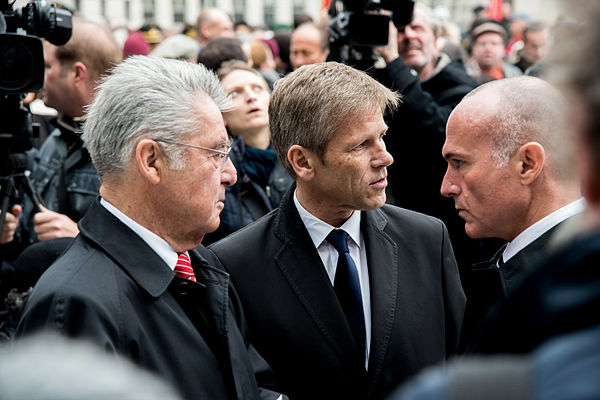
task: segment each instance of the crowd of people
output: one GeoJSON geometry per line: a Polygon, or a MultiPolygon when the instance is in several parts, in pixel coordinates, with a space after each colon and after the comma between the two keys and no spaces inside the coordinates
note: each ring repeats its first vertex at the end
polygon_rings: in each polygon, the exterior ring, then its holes
{"type": "MultiPolygon", "coordinates": [[[[493,399],[497,398],[580,399],[600,397],[597,311],[600,278],[595,263],[599,253],[600,156],[596,67],[600,60],[592,51],[600,37],[595,21],[600,15],[600,6],[592,0],[576,0],[567,19],[550,24],[514,12],[499,22],[478,14],[464,35],[418,1],[408,25],[389,23],[387,44],[370,48],[374,64],[365,71],[336,59],[341,49],[331,47],[326,22],[298,15],[293,30],[275,33],[263,27],[251,27],[216,8],[201,9],[195,25],[174,34],[148,23],[119,43],[108,27],[75,15],[71,39],[60,47],[44,41],[45,76],[41,99],[56,114],[33,117],[47,126],[47,134],[27,154],[34,194],[8,207],[0,236],[0,351],[2,368],[11,362],[27,368],[27,359],[45,365],[69,363],[77,367],[57,369],[61,389],[40,378],[38,398],[72,398],[66,375],[98,360],[97,372],[115,385],[103,388],[94,379],[73,389],[76,396],[130,398],[136,389],[112,372],[113,364],[134,382],[155,379],[156,392],[173,399],[493,399]],[[33,356],[29,347],[53,346],[55,351],[33,356]],[[88,343],[76,343],[52,336],[33,336],[52,332],[88,343]]],[[[32,393],[25,383],[2,375],[15,393],[32,393]]]]}

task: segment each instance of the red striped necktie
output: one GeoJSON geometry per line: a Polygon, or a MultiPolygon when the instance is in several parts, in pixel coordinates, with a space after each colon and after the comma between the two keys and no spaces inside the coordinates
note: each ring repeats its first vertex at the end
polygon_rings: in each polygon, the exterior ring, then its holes
{"type": "Polygon", "coordinates": [[[178,254],[178,259],[176,265],[174,269],[176,276],[194,281],[196,280],[190,261],[188,257],[185,253],[178,254]]]}

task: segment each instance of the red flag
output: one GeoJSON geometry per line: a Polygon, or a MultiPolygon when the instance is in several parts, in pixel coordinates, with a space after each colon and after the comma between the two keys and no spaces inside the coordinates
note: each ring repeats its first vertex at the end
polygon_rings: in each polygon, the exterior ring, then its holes
{"type": "Polygon", "coordinates": [[[491,20],[500,21],[503,19],[502,0],[490,0],[486,9],[486,14],[487,18],[491,20]]]}
{"type": "Polygon", "coordinates": [[[332,0],[322,0],[322,8],[320,9],[324,10],[328,10],[330,6],[332,0]]]}

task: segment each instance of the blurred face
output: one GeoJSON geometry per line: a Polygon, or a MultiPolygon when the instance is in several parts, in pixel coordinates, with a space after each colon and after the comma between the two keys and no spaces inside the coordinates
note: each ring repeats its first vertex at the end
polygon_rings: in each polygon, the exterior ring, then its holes
{"type": "Polygon", "coordinates": [[[231,20],[228,15],[219,13],[215,15],[213,21],[207,25],[205,33],[204,33],[207,40],[218,38],[235,38],[235,33],[233,29],[233,24],[231,20]]]}
{"type": "Polygon", "coordinates": [[[399,27],[398,34],[398,49],[401,57],[405,64],[419,72],[429,64],[434,63],[437,52],[435,45],[435,37],[429,20],[424,12],[417,7],[414,12],[414,18],[410,25],[399,27]]]}
{"type": "Polygon", "coordinates": [[[493,145],[489,132],[490,115],[482,109],[494,110],[493,106],[479,102],[472,101],[459,105],[451,115],[447,125],[446,140],[441,152],[449,164],[441,186],[442,195],[453,198],[458,215],[465,220],[465,231],[470,238],[498,237],[508,241],[512,240],[520,231],[517,223],[524,220],[524,214],[519,210],[526,210],[528,206],[522,204],[519,181],[511,171],[514,161],[510,160],[506,167],[497,167],[494,163],[491,150],[493,145]]]}
{"type": "Polygon", "coordinates": [[[542,60],[546,56],[549,46],[549,29],[545,29],[537,32],[528,32],[525,38],[524,45],[523,44],[522,54],[526,59],[532,63],[536,63],[542,60]]]}
{"type": "Polygon", "coordinates": [[[55,46],[46,41],[44,44],[44,60],[45,64],[44,87],[42,92],[45,105],[53,108],[60,112],[71,116],[68,111],[71,100],[71,95],[74,89],[73,82],[73,76],[67,68],[63,68],[55,56],[55,46]]]}
{"type": "MultiPolygon", "coordinates": [[[[170,227],[170,231],[173,236],[177,237],[179,242],[199,244],[205,234],[216,230],[220,222],[220,213],[223,209],[226,187],[233,185],[237,179],[235,169],[232,162],[228,159],[223,169],[223,155],[201,149],[185,147],[189,165],[181,170],[169,169],[165,171],[164,184],[158,198],[167,203],[163,223],[170,227]]],[[[187,139],[181,141],[183,143],[225,151],[230,142],[219,110],[214,102],[209,99],[203,99],[197,104],[201,118],[198,124],[200,128],[187,139]]]]}
{"type": "Polygon", "coordinates": [[[326,210],[323,215],[349,217],[354,210],[362,210],[377,209],[385,203],[386,198],[385,189],[387,185],[387,173],[386,169],[393,161],[392,156],[387,152],[383,137],[387,129],[381,111],[375,110],[365,115],[355,118],[330,141],[321,163],[317,162],[314,179],[307,183],[312,186],[313,197],[317,197],[321,209],[326,210]]]}
{"type": "Polygon", "coordinates": [[[317,29],[311,26],[298,28],[292,35],[290,42],[290,61],[294,70],[304,65],[314,64],[327,61],[328,50],[321,49],[321,37],[317,29]]]}
{"type": "Polygon", "coordinates": [[[495,68],[501,65],[502,63],[505,52],[503,37],[499,34],[494,32],[485,32],[477,37],[472,48],[472,55],[475,60],[483,70],[487,70],[495,68]]]}
{"type": "Polygon", "coordinates": [[[270,98],[270,94],[266,85],[263,79],[250,71],[240,70],[235,70],[230,73],[222,80],[222,84],[226,92],[231,95],[234,107],[231,111],[224,113],[224,117],[225,123],[233,135],[243,137],[245,132],[266,127],[269,123],[268,110],[268,106],[270,98]]]}

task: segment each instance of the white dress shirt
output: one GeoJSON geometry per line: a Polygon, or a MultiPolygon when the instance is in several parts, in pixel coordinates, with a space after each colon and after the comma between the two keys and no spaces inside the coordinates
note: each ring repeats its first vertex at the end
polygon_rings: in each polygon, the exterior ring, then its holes
{"type": "Polygon", "coordinates": [[[583,211],[586,204],[584,198],[581,198],[553,212],[535,223],[522,232],[514,239],[508,243],[502,255],[503,262],[506,262],[524,248],[555,226],[572,216],[583,211]]]}
{"type": "MultiPolygon", "coordinates": [[[[173,270],[177,264],[178,254],[165,240],[133,220],[103,198],[101,198],[100,203],[103,206],[112,214],[137,234],[140,238],[146,242],[159,257],[163,259],[168,266],[173,270]]],[[[186,250],[186,255],[189,255],[186,250]]]]}
{"type": "Polygon", "coordinates": [[[335,276],[339,254],[335,247],[328,242],[326,238],[333,229],[342,229],[352,238],[348,242],[350,254],[357,267],[361,290],[363,308],[365,320],[365,324],[366,340],[365,369],[368,369],[368,361],[370,349],[371,329],[371,311],[369,279],[365,243],[360,229],[361,215],[361,211],[355,211],[352,215],[343,225],[338,228],[332,226],[309,213],[299,202],[295,190],[294,195],[294,202],[301,218],[316,248],[325,268],[332,285],[334,284],[335,276]]]}

